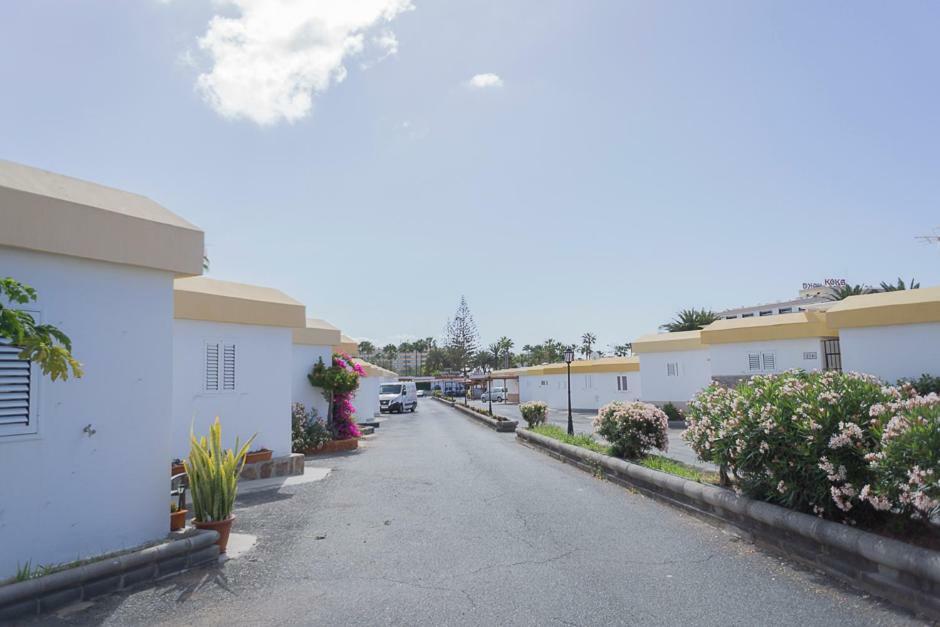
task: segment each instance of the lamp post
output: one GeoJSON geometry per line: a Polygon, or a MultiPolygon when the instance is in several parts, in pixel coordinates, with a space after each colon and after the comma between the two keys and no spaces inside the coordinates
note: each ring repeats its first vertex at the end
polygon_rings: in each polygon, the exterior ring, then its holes
{"type": "Polygon", "coordinates": [[[567,431],[569,435],[574,435],[571,401],[571,380],[570,376],[571,370],[571,363],[574,359],[574,350],[570,347],[565,350],[564,359],[567,366],[567,382],[568,420],[567,431]]]}
{"type": "Polygon", "coordinates": [[[492,388],[492,378],[489,374],[487,382],[487,387],[488,407],[490,415],[492,416],[492,395],[493,397],[492,388]]]}

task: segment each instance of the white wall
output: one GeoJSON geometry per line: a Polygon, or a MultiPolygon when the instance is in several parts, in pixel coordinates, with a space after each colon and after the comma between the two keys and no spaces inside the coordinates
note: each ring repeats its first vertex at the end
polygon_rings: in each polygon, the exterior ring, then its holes
{"type": "Polygon", "coordinates": [[[800,369],[808,371],[824,369],[824,354],[821,338],[804,338],[802,339],[774,340],[769,341],[710,345],[708,349],[710,355],[712,376],[730,376],[777,373],[792,369],[800,369]],[[749,370],[748,354],[756,354],[773,353],[775,369],[771,370],[753,371],[749,370]]]}
{"type": "Polygon", "coordinates": [[[37,373],[33,380],[33,400],[37,405],[38,434],[26,436],[0,436],[0,579],[15,574],[16,565],[30,561],[34,566],[61,563],[106,552],[130,548],[168,533],[173,292],[171,273],[0,247],[1,275],[13,277],[38,289],[42,322],[56,324],[72,338],[74,355],[84,365],[84,378],[53,382],[37,373]],[[89,423],[96,432],[90,437],[82,431],[89,423]]]}
{"type": "Polygon", "coordinates": [[[915,378],[925,373],[940,377],[940,323],[918,324],[839,329],[843,370],[873,374],[892,384],[900,378],[915,378]]]}
{"type": "Polygon", "coordinates": [[[356,417],[361,420],[370,421],[375,415],[379,413],[379,388],[381,384],[390,381],[395,381],[395,378],[369,376],[360,378],[359,385],[352,402],[356,410],[356,417]]]}
{"type": "Polygon", "coordinates": [[[328,410],[328,403],[320,388],[314,388],[310,383],[307,377],[319,359],[322,359],[325,365],[330,366],[332,357],[332,348],[328,346],[322,346],[294,344],[292,351],[292,369],[291,376],[292,402],[302,402],[308,410],[312,408],[316,409],[318,418],[326,420],[328,410]]]}
{"type": "Polygon", "coordinates": [[[257,432],[252,449],[264,447],[271,449],[275,457],[291,453],[291,407],[292,331],[288,328],[183,320],[173,320],[173,407],[172,456],[183,458],[188,455],[190,427],[193,423],[196,436],[205,435],[216,416],[221,417],[223,446],[234,446],[236,435],[242,442],[257,432]],[[204,392],[205,362],[205,345],[207,341],[235,342],[236,348],[236,392],[204,392]]]}
{"type": "Polygon", "coordinates": [[[688,402],[700,390],[711,383],[711,366],[708,349],[704,348],[696,350],[652,353],[643,353],[639,354],[642,383],[642,401],[659,404],[670,402],[682,405],[688,402]],[[667,363],[679,363],[679,376],[667,376],[667,363]]]}
{"type": "MultiPolygon", "coordinates": [[[[633,401],[641,397],[641,378],[639,372],[626,372],[624,373],[593,373],[589,374],[573,373],[571,377],[571,401],[573,409],[588,410],[593,411],[614,400],[633,401]],[[617,376],[627,376],[627,391],[618,390],[617,376]]],[[[520,376],[520,394],[522,402],[537,400],[546,402],[551,409],[567,409],[567,374],[546,375],[520,376]]]]}

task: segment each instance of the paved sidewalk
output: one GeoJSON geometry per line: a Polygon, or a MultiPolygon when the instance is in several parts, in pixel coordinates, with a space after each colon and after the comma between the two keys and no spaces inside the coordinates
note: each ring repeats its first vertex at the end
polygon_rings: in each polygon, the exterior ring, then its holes
{"type": "MultiPolygon", "coordinates": [[[[681,437],[684,428],[670,428],[668,433],[669,445],[669,450],[660,454],[671,459],[709,471],[717,472],[718,468],[713,464],[701,461],[688,445],[681,437]]],[[[572,419],[575,433],[591,435],[600,441],[603,440],[593,434],[593,422],[596,412],[572,411],[572,419]]],[[[492,404],[494,413],[513,419],[518,420],[521,426],[525,426],[525,422],[522,418],[517,404],[495,403],[492,404]]],[[[567,429],[567,410],[549,409],[546,422],[567,429]]],[[[478,401],[470,401],[470,404],[486,410],[490,404],[478,401]]]]}

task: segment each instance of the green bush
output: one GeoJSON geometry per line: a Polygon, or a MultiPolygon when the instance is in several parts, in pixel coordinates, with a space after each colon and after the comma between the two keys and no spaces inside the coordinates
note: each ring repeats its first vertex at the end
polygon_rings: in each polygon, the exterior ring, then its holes
{"type": "Polygon", "coordinates": [[[548,408],[547,403],[540,401],[529,401],[519,405],[519,409],[523,419],[526,421],[530,429],[542,424],[545,422],[548,408]]]}
{"type": "Polygon", "coordinates": [[[332,435],[326,424],[317,417],[316,409],[312,409],[308,412],[302,403],[294,403],[292,407],[292,452],[301,453],[318,448],[332,439],[332,435]]]}
{"type": "Polygon", "coordinates": [[[874,484],[862,486],[860,495],[878,510],[888,510],[922,520],[927,520],[940,514],[940,396],[931,394],[901,400],[882,406],[872,406],[871,415],[887,421],[882,431],[879,451],[871,453],[868,457],[875,475],[874,484]]]}
{"type": "Polygon", "coordinates": [[[873,471],[865,457],[877,449],[880,435],[879,421],[869,417],[871,407],[898,399],[900,393],[892,388],[885,388],[873,377],[851,373],[793,371],[773,376],[756,376],[730,390],[714,384],[704,390],[692,401],[688,414],[689,427],[683,435],[701,459],[718,464],[731,474],[736,489],[751,497],[774,502],[793,509],[838,520],[859,520],[875,513],[860,494],[862,487],[873,481],[873,471]]]}
{"type": "Polygon", "coordinates": [[[662,410],[666,415],[669,421],[673,422],[680,421],[684,421],[685,417],[681,411],[671,402],[667,402],[662,406],[662,410]]]}
{"type": "Polygon", "coordinates": [[[913,387],[918,395],[940,394],[940,377],[934,376],[924,373],[918,379],[912,380],[901,379],[897,383],[898,387],[902,387],[909,385],[913,387]]]}
{"type": "Polygon", "coordinates": [[[594,420],[594,430],[611,443],[611,454],[626,459],[638,459],[644,456],[650,449],[655,448],[665,452],[668,448],[668,418],[662,410],[648,403],[615,401],[601,408],[594,420]]]}

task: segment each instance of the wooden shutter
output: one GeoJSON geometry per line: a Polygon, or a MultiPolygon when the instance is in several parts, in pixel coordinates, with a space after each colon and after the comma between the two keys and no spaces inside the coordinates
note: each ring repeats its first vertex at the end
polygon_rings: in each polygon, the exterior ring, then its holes
{"type": "Polygon", "coordinates": [[[220,388],[219,380],[220,376],[220,370],[219,365],[220,355],[219,344],[215,343],[206,343],[205,387],[206,391],[218,391],[220,388]]]}
{"type": "Polygon", "coordinates": [[[30,425],[31,379],[31,362],[19,358],[20,349],[11,345],[4,340],[0,340],[0,425],[30,425]]]}

